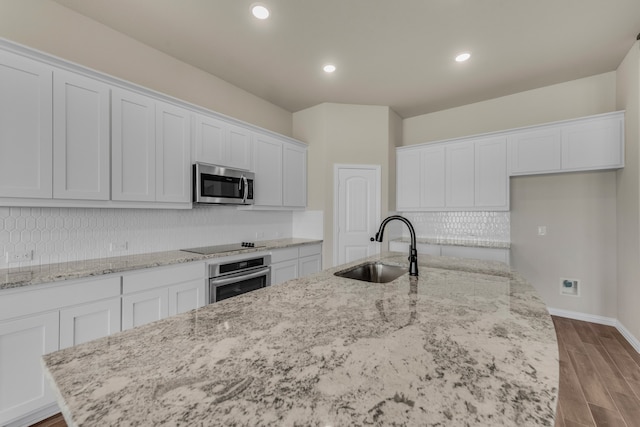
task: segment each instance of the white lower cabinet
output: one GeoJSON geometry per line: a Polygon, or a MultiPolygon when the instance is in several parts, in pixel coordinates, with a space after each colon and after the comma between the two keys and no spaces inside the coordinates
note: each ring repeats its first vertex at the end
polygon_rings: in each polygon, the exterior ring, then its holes
{"type": "Polygon", "coordinates": [[[293,247],[274,250],[271,253],[271,284],[274,285],[280,284],[292,279],[305,277],[319,272],[322,268],[322,244],[313,244],[297,247],[293,247]]]}
{"type": "Polygon", "coordinates": [[[15,320],[0,322],[0,425],[6,425],[15,420],[47,406],[55,403],[55,398],[42,369],[41,362],[42,355],[58,350],[59,328],[59,315],[58,311],[29,316],[15,320]]]}
{"type": "Polygon", "coordinates": [[[123,274],[122,319],[122,329],[124,330],[143,325],[176,314],[204,306],[206,285],[205,270],[204,263],[189,263],[175,266],[169,266],[127,273],[123,274]]]}
{"type": "Polygon", "coordinates": [[[121,304],[120,297],[81,305],[60,310],[60,349],[66,348],[110,335],[121,330],[121,304]]]}
{"type": "Polygon", "coordinates": [[[130,295],[126,295],[122,297],[122,329],[126,330],[168,317],[168,291],[165,287],[164,289],[155,289],[130,295]]]}
{"type": "Polygon", "coordinates": [[[41,362],[41,355],[120,331],[120,276],[108,276],[95,279],[85,279],[38,285],[0,291],[0,425],[30,425],[59,411],[43,370],[41,362]]]}

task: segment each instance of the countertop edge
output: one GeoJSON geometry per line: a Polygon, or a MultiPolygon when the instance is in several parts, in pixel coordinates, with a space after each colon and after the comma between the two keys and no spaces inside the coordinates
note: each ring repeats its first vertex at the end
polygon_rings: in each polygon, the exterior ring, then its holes
{"type": "Polygon", "coordinates": [[[285,238],[257,242],[263,246],[258,248],[245,248],[241,250],[208,255],[203,255],[177,250],[137,254],[108,258],[73,261],[67,263],[47,264],[37,266],[0,269],[0,291],[19,288],[41,284],[52,283],[85,278],[92,278],[104,275],[186,263],[196,262],[248,253],[269,251],[296,246],[302,246],[320,243],[324,240],[299,238],[285,238]]]}

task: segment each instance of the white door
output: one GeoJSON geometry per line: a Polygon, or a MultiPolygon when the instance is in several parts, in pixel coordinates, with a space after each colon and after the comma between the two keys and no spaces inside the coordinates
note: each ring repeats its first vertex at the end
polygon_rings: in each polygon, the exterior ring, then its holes
{"type": "Polygon", "coordinates": [[[379,245],[375,242],[371,242],[370,238],[375,235],[380,222],[381,199],[380,166],[374,165],[335,165],[334,179],[337,188],[335,192],[334,239],[334,264],[339,265],[372,255],[379,251],[379,245]]]}

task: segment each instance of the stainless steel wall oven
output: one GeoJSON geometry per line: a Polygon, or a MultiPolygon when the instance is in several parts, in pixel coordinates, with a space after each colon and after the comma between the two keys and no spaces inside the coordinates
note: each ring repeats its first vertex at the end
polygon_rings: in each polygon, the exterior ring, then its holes
{"type": "Polygon", "coordinates": [[[271,255],[249,256],[245,258],[233,261],[226,261],[209,265],[209,304],[272,285],[271,284],[271,270],[270,266],[271,260],[271,255]]]}

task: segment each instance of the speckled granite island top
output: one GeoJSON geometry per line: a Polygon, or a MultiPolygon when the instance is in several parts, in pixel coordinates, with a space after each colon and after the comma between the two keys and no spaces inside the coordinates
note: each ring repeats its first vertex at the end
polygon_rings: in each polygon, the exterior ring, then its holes
{"type": "MultiPolygon", "coordinates": [[[[45,356],[44,362],[70,426],[198,426],[233,425],[244,426],[285,425],[343,426],[360,425],[453,426],[553,426],[558,388],[558,350],[552,321],[534,288],[501,263],[424,256],[419,257],[420,277],[411,279],[407,274],[387,284],[374,284],[333,276],[336,269],[232,298],[206,307],[45,356]]],[[[406,263],[406,256],[394,253],[377,256],[391,263],[406,263]]]]}
{"type": "Polygon", "coordinates": [[[73,261],[65,263],[49,264],[31,267],[0,269],[0,290],[52,282],[89,277],[176,264],[229,256],[245,253],[261,251],[266,251],[307,244],[321,243],[321,240],[317,240],[297,238],[285,238],[280,239],[257,242],[262,247],[256,248],[249,248],[233,251],[208,255],[204,255],[178,250],[95,259],[73,261]]]}

